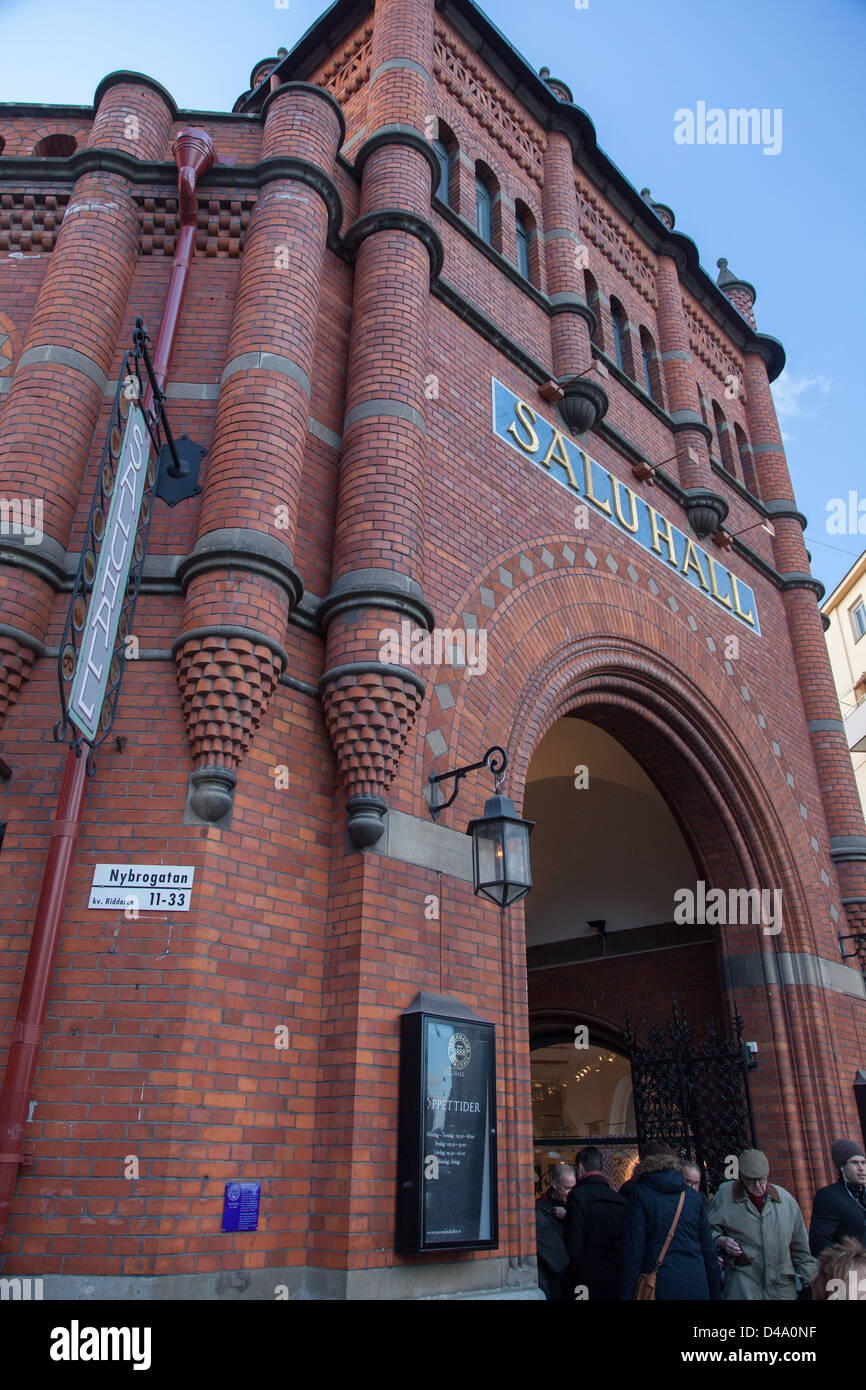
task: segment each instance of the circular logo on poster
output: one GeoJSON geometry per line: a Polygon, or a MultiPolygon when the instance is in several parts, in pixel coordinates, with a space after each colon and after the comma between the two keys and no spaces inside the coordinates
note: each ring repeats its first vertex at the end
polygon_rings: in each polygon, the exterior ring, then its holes
{"type": "Polygon", "coordinates": [[[471,1059],[471,1045],[468,1039],[464,1034],[457,1032],[451,1035],[448,1044],[448,1056],[453,1068],[463,1071],[468,1065],[471,1059]]]}
{"type": "Polygon", "coordinates": [[[240,1196],[240,1186],[237,1184],[229,1184],[227,1190],[227,1196],[229,1201],[233,1203],[238,1201],[240,1196]]]}

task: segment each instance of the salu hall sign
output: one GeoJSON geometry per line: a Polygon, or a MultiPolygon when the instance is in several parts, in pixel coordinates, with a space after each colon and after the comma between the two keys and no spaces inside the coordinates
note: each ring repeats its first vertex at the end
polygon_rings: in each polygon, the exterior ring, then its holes
{"type": "Polygon", "coordinates": [[[754,632],[760,634],[757,606],[753,590],[620,480],[496,379],[491,377],[493,429],[498,437],[551,476],[555,481],[593,507],[600,516],[721,609],[754,632]]]}

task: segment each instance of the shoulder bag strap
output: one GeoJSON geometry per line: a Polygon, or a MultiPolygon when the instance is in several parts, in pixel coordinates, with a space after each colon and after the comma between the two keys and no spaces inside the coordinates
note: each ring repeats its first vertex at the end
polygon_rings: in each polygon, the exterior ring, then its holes
{"type": "Polygon", "coordinates": [[[675,1232],[684,1202],[685,1192],[683,1191],[680,1196],[673,1221],[666,1238],[655,1266],[655,1272],[658,1271],[666,1255],[670,1244],[675,1232]]]}

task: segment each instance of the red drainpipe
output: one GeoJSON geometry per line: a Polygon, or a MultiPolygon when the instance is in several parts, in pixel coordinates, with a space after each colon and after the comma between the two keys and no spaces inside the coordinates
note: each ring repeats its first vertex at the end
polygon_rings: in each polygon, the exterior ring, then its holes
{"type": "MultiPolygon", "coordinates": [[[[53,971],[57,942],[66,904],[73,854],[79,833],[86,788],[86,755],[69,747],[58,802],[50,834],[49,849],[0,1099],[0,1243],[5,1237],[20,1164],[32,1164],[33,1157],[24,1153],[24,1136],[53,971]]],[[[214,151],[210,136],[203,129],[184,129],[172,146],[177,167],[180,228],[156,346],[153,355],[154,373],[162,389],[168,372],[185,291],[188,268],[195,254],[197,177],[214,163],[214,151]]],[[[148,382],[142,403],[145,410],[152,405],[152,391],[148,382]]]]}

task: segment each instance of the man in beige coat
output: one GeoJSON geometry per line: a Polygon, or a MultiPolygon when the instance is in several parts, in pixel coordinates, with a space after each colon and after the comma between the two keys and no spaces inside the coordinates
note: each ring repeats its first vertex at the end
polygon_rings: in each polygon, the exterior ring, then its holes
{"type": "Polygon", "coordinates": [[[769,1162],[763,1151],[748,1149],[739,1156],[739,1177],[721,1186],[710,1204],[708,1215],[717,1250],[725,1256],[725,1280],[723,1294],[724,1300],[794,1300],[796,1296],[795,1274],[807,1285],[811,1281],[818,1265],[810,1253],[805,1225],[798,1204],[788,1191],[768,1182],[769,1162]]]}

